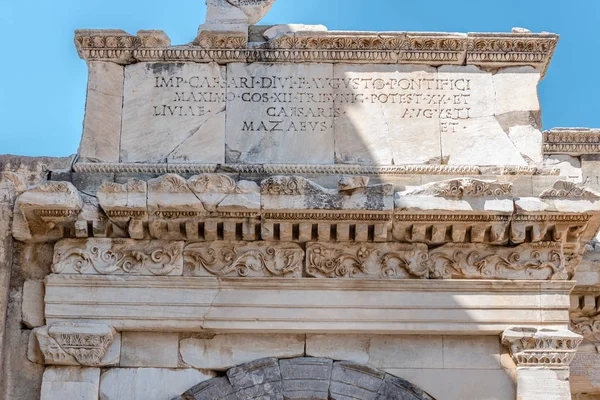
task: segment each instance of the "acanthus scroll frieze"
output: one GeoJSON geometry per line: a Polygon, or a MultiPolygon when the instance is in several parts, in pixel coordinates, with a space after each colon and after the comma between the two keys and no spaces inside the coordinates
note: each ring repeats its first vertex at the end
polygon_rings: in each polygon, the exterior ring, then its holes
{"type": "Polygon", "coordinates": [[[211,276],[224,277],[228,276],[241,277],[301,277],[303,268],[304,252],[299,245],[291,243],[281,243],[275,244],[268,242],[235,242],[231,243],[223,242],[214,242],[210,243],[192,243],[187,245],[184,250],[184,257],[187,274],[194,276],[211,276]]]}
{"type": "Polygon", "coordinates": [[[56,273],[118,275],[124,274],[131,275],[182,275],[183,269],[183,242],[176,242],[123,239],[90,239],[86,240],[69,239],[58,242],[55,247],[52,271],[56,273]]]}
{"type": "Polygon", "coordinates": [[[354,244],[332,244],[310,243],[307,247],[306,271],[309,276],[332,278],[359,278],[363,277],[391,279],[418,278],[425,278],[429,277],[427,246],[422,244],[413,245],[397,243],[373,244],[368,243],[354,244]]]}

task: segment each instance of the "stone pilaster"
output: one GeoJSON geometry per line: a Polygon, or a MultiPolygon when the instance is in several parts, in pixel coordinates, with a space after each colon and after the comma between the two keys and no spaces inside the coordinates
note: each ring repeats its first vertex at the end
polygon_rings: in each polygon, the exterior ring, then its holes
{"type": "Polygon", "coordinates": [[[571,400],[571,393],[569,381],[569,366],[576,354],[578,347],[583,337],[567,330],[524,328],[510,328],[503,332],[502,341],[508,348],[513,359],[517,366],[517,400],[571,400]]]}

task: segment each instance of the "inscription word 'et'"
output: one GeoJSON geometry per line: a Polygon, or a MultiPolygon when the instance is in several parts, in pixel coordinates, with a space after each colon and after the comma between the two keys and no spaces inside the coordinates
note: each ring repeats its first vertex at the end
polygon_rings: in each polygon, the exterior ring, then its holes
{"type": "Polygon", "coordinates": [[[470,79],[409,78],[405,77],[391,78],[325,77],[265,76],[231,77],[225,80],[217,77],[193,76],[154,77],[154,89],[172,91],[171,103],[152,105],[153,117],[203,117],[207,114],[204,103],[227,103],[236,101],[255,104],[264,104],[264,120],[242,122],[241,130],[249,132],[282,132],[325,131],[330,127],[329,118],[337,118],[344,114],[343,107],[347,105],[375,104],[380,105],[396,105],[401,119],[440,119],[442,131],[453,131],[458,124],[457,120],[469,120],[471,112],[470,101],[472,86],[470,79]],[[294,121],[285,121],[291,117],[294,121]]]}

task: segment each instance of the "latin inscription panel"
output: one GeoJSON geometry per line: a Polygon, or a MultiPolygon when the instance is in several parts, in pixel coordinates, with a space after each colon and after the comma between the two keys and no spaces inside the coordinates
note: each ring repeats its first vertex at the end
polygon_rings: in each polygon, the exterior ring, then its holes
{"type": "Polygon", "coordinates": [[[126,66],[121,147],[121,162],[270,163],[399,165],[404,164],[492,164],[525,165],[524,159],[495,116],[496,96],[493,75],[472,66],[449,66],[437,68],[422,66],[393,65],[232,63],[228,65],[183,63],[141,63],[126,66]]]}

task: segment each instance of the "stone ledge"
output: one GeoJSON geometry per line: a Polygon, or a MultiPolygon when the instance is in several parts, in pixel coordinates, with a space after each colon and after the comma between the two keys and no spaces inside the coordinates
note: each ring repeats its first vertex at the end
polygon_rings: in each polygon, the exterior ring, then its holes
{"type": "Polygon", "coordinates": [[[208,33],[191,45],[171,46],[165,33],[161,31],[140,31],[136,37],[121,30],[76,30],[75,42],[79,56],[87,61],[107,61],[122,64],[130,64],[141,61],[187,61],[204,63],[213,62],[223,63],[236,62],[340,62],[380,64],[473,65],[484,67],[499,68],[531,65],[545,74],[559,39],[559,35],[547,33],[472,33],[464,34],[417,32],[298,32],[278,37],[268,42],[249,44],[244,37],[212,33],[208,33]]]}

